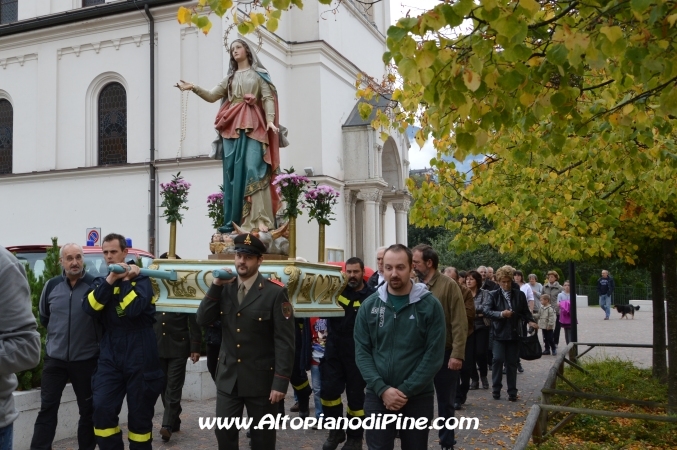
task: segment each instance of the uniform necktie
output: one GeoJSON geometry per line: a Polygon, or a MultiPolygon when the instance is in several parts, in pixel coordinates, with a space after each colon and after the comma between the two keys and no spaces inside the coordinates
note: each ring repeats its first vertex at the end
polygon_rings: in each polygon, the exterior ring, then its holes
{"type": "Polygon", "coordinates": [[[245,286],[243,282],[239,287],[237,297],[239,305],[240,304],[241,304],[245,296],[245,286]]]}

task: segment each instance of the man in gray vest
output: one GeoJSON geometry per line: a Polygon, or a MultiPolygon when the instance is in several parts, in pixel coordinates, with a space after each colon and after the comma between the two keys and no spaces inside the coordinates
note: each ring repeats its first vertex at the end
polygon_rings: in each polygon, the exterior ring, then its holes
{"type": "Polygon", "coordinates": [[[94,277],[84,271],[84,258],[82,249],[78,244],[70,243],[61,247],[59,260],[63,270],[63,274],[49,280],[44,287],[39,304],[40,321],[47,330],[41,388],[41,408],[36,419],[30,450],[51,450],[57,426],[59,405],[63,391],[69,380],[76,396],[80,418],[78,424],[78,445],[81,450],[94,449],[96,444],[94,433],[91,378],[96,366],[99,353],[99,342],[102,332],[100,323],[85,313],[81,305],[83,297],[89,291],[94,277]]]}

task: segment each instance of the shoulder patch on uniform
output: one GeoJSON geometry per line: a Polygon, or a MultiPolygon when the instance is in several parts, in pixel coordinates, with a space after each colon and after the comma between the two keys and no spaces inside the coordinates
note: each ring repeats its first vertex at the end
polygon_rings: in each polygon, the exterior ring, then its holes
{"type": "Polygon", "coordinates": [[[282,312],[282,313],[285,318],[288,319],[292,316],[293,312],[293,308],[290,302],[285,302],[281,304],[282,312]]]}
{"type": "Polygon", "coordinates": [[[281,287],[285,287],[285,284],[281,281],[269,278],[268,281],[281,287]]]}

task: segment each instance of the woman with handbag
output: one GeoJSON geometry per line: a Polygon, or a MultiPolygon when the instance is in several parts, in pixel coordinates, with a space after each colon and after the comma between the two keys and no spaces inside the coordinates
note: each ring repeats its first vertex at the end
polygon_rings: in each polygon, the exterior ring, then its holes
{"type": "Polygon", "coordinates": [[[489,342],[489,334],[491,322],[487,317],[484,317],[483,304],[486,300],[489,293],[481,288],[482,282],[482,278],[478,271],[473,270],[468,273],[466,279],[466,285],[473,295],[476,313],[474,321],[474,332],[475,340],[473,352],[477,367],[473,367],[470,375],[472,380],[470,389],[478,389],[480,379],[484,390],[489,388],[487,355],[489,342]],[[477,369],[479,367],[479,374],[477,369]]]}
{"type": "Polygon", "coordinates": [[[510,401],[517,401],[517,389],[516,385],[517,371],[517,364],[520,354],[520,344],[522,335],[523,320],[537,330],[539,325],[535,322],[527,303],[526,297],[517,284],[513,281],[515,269],[510,266],[504,266],[496,271],[496,276],[500,289],[489,293],[489,297],[483,306],[484,315],[492,320],[492,326],[494,334],[492,376],[492,391],[494,399],[500,399],[502,384],[502,369],[505,362],[506,369],[507,390],[510,401]]]}

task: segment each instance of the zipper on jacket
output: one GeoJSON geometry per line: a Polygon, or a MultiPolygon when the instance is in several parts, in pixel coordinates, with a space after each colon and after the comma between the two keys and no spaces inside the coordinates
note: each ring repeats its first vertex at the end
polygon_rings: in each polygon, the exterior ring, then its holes
{"type": "Polygon", "coordinates": [[[70,288],[69,305],[68,325],[68,329],[67,350],[66,361],[70,361],[70,348],[71,326],[72,303],[73,287],[70,286],[70,282],[67,278],[67,284],[68,282],[70,288]]]}

